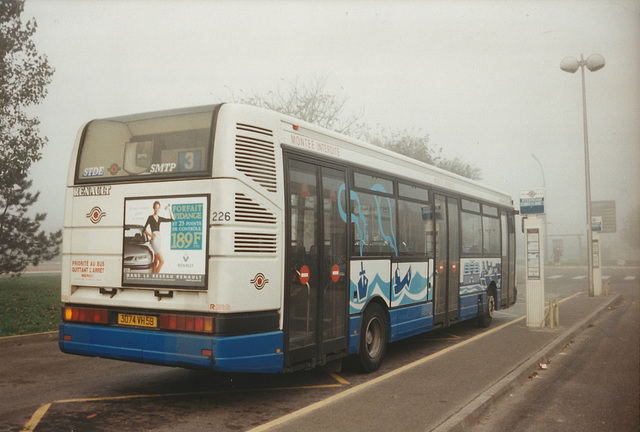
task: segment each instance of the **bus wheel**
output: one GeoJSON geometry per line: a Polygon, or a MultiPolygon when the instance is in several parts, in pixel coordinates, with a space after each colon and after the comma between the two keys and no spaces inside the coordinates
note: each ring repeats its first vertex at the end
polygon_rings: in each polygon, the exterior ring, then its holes
{"type": "Polygon", "coordinates": [[[494,293],[491,291],[487,291],[487,299],[485,307],[483,313],[478,318],[478,326],[481,327],[486,328],[490,326],[495,310],[496,302],[494,293]]]}
{"type": "Polygon", "coordinates": [[[385,313],[381,306],[376,303],[372,303],[365,311],[363,318],[363,323],[362,330],[360,335],[359,350],[360,365],[366,374],[376,371],[382,364],[386,351],[388,343],[388,327],[385,313]]]}

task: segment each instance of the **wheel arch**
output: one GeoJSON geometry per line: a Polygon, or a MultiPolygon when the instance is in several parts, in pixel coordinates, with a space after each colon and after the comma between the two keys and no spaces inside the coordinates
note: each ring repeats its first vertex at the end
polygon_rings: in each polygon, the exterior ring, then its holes
{"type": "MultiPolygon", "coordinates": [[[[362,309],[361,316],[364,317],[366,311],[372,304],[376,304],[380,306],[383,311],[385,315],[386,324],[387,328],[387,338],[390,342],[391,328],[389,307],[385,300],[380,296],[374,296],[370,298],[362,309]]],[[[367,324],[364,323],[364,319],[362,319],[360,325],[360,334],[362,334],[363,326],[367,324]]]]}

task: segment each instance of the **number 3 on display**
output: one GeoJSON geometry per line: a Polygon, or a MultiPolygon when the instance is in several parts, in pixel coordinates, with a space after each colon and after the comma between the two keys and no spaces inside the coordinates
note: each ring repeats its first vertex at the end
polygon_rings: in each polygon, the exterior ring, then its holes
{"type": "Polygon", "coordinates": [[[179,153],[179,169],[181,172],[200,171],[201,167],[201,151],[186,151],[179,153]]]}
{"type": "Polygon", "coordinates": [[[188,152],[184,154],[184,163],[183,167],[187,170],[193,170],[194,166],[194,156],[193,152],[188,152]]]}

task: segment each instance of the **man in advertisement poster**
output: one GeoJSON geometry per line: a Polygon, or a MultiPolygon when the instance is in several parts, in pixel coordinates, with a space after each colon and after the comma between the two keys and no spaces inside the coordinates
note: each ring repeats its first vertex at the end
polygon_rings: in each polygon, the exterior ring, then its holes
{"type": "Polygon", "coordinates": [[[159,216],[159,212],[161,205],[159,201],[155,201],[153,204],[154,213],[148,217],[144,227],[145,232],[151,239],[151,246],[154,251],[154,260],[152,273],[159,273],[164,263],[161,246],[160,225],[163,222],[172,222],[174,219],[171,209],[171,207],[168,203],[165,208],[169,213],[170,218],[167,218],[159,216]],[[151,232],[146,231],[148,226],[151,232]]]}

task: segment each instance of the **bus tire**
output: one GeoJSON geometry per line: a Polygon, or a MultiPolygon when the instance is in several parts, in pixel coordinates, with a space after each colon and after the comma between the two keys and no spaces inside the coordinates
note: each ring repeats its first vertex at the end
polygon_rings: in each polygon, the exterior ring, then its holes
{"type": "Polygon", "coordinates": [[[381,365],[387,350],[389,330],[386,315],[382,307],[376,303],[372,303],[366,309],[363,316],[362,326],[359,344],[359,362],[361,367],[364,372],[369,373],[376,371],[381,365]]]}
{"type": "Polygon", "coordinates": [[[490,327],[495,310],[496,304],[496,298],[494,292],[491,290],[487,292],[487,300],[482,314],[478,318],[478,326],[484,328],[490,327]]]}

